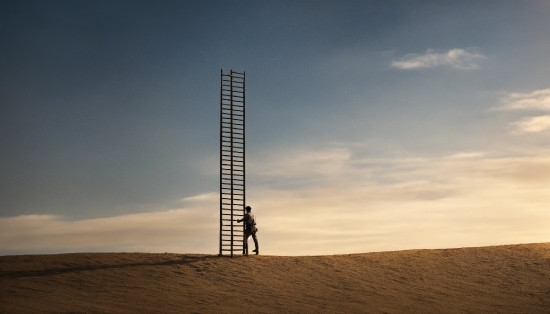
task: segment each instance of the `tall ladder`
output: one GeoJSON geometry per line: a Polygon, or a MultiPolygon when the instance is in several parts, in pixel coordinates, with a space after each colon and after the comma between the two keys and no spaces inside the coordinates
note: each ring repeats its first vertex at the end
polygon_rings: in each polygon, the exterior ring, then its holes
{"type": "Polygon", "coordinates": [[[225,74],[222,68],[221,73],[220,108],[220,236],[219,255],[229,255],[242,250],[242,254],[248,254],[247,249],[244,245],[244,227],[244,222],[237,223],[236,219],[242,219],[245,212],[245,72],[237,72],[232,70],[225,74]]]}

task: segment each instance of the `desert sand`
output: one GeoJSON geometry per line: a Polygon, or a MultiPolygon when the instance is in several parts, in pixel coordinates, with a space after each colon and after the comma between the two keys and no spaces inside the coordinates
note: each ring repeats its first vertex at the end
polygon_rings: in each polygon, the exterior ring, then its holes
{"type": "Polygon", "coordinates": [[[127,253],[86,253],[42,255],[0,256],[0,313],[550,313],[550,243],[485,247],[429,250],[413,250],[344,255],[288,257],[282,256],[236,256],[232,258],[213,255],[127,253]]]}

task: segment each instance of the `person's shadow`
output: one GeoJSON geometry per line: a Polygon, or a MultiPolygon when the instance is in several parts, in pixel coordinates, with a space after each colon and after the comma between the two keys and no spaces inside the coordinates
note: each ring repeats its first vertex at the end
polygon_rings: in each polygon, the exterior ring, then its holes
{"type": "Polygon", "coordinates": [[[74,266],[31,270],[13,271],[0,271],[0,278],[17,278],[39,276],[47,276],[71,273],[83,271],[110,269],[121,269],[144,266],[159,266],[182,265],[188,265],[190,266],[200,261],[204,261],[212,259],[218,259],[218,257],[210,255],[198,256],[183,255],[178,260],[172,260],[156,262],[125,263],[115,264],[90,265],[82,266],[74,266]]]}

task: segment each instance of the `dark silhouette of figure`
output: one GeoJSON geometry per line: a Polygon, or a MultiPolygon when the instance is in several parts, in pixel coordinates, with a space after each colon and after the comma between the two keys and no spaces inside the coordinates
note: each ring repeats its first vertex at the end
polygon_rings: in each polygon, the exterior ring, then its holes
{"type": "Polygon", "coordinates": [[[257,232],[255,216],[251,212],[251,207],[247,205],[245,209],[246,213],[242,219],[238,219],[237,222],[245,221],[245,234],[244,247],[243,254],[248,254],[248,239],[251,235],[255,244],[255,250],[253,250],[257,256],[259,253],[259,247],[257,238],[256,233],[257,232]]]}

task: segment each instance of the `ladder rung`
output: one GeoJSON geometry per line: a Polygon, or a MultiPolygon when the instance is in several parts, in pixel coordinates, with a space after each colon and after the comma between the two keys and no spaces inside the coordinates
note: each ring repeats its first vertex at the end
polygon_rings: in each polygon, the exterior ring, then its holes
{"type": "Polygon", "coordinates": [[[239,140],[243,140],[244,138],[244,134],[242,133],[232,132],[222,131],[222,132],[221,136],[226,138],[235,140],[235,139],[239,140]]]}
{"type": "MultiPolygon", "coordinates": [[[[222,148],[229,148],[234,147],[236,146],[232,146],[231,143],[236,144],[245,145],[245,139],[244,137],[228,136],[224,135],[226,134],[225,132],[221,134],[221,141],[223,141],[221,144],[222,148]]],[[[242,135],[240,134],[232,134],[235,135],[242,135]]],[[[243,147],[236,147],[239,148],[245,148],[243,147]]]]}
{"type": "MultiPolygon", "coordinates": [[[[221,137],[224,138],[235,140],[243,140],[243,137],[227,136],[228,135],[221,134],[221,137]]],[[[233,135],[240,135],[242,134],[238,134],[234,133],[233,135]]]]}
{"type": "MultiPolygon", "coordinates": [[[[228,78],[226,78],[222,77],[222,81],[231,83],[236,84],[244,84],[245,80],[244,76],[227,75],[223,75],[228,78]]],[[[230,86],[229,83],[228,86],[230,86]]]]}
{"type": "MultiPolygon", "coordinates": [[[[222,81],[227,82],[231,82],[235,84],[236,83],[240,84],[244,84],[244,77],[236,76],[228,74],[226,74],[222,76],[225,76],[229,78],[229,79],[222,78],[222,81]]],[[[236,73],[239,74],[241,73],[236,73]]]]}
{"type": "Polygon", "coordinates": [[[229,146],[225,145],[227,146],[222,146],[221,151],[222,152],[224,152],[232,154],[244,154],[245,152],[245,148],[243,147],[238,147],[232,146],[234,147],[229,146]],[[223,149],[226,148],[232,148],[232,150],[230,149],[223,149]]]}
{"type": "MultiPolygon", "coordinates": [[[[234,130],[244,130],[244,128],[239,128],[235,126],[227,125],[222,125],[222,131],[223,129],[234,130]]],[[[236,132],[223,131],[225,132],[231,133],[235,133],[236,132]]],[[[225,124],[229,124],[231,123],[225,122],[225,124]]]]}
{"type": "Polygon", "coordinates": [[[225,103],[231,101],[223,99],[220,103],[221,109],[221,113],[224,114],[235,114],[235,112],[238,114],[242,114],[244,115],[245,108],[244,103],[243,103],[239,101],[233,101],[233,103],[225,103]]]}
{"type": "MultiPolygon", "coordinates": [[[[242,122],[242,120],[239,120],[233,119],[233,121],[229,121],[229,122],[222,121],[222,124],[226,124],[235,125],[241,126],[245,124],[241,123],[235,123],[235,121],[242,122]]],[[[231,119],[229,118],[222,118],[225,119],[231,119]]]]}
{"type": "Polygon", "coordinates": [[[238,98],[242,99],[244,98],[234,95],[233,96],[227,95],[223,95],[227,97],[221,97],[222,103],[222,105],[226,105],[234,107],[236,106],[239,107],[244,107],[244,104],[242,100],[238,100],[234,99],[233,98],[238,98]],[[230,102],[229,104],[225,103],[223,103],[223,101],[227,101],[230,102]],[[239,104],[234,104],[237,103],[239,104]],[[230,97],[234,97],[232,98],[230,97]]]}
{"type": "Polygon", "coordinates": [[[226,134],[237,135],[243,135],[244,137],[244,133],[240,133],[240,131],[243,129],[232,128],[232,129],[229,127],[222,127],[222,132],[226,134]],[[228,130],[223,130],[225,129],[230,129],[228,130]]]}
{"type": "Polygon", "coordinates": [[[235,206],[235,205],[237,206],[241,206],[245,204],[239,203],[222,203],[222,205],[231,205],[235,206]]]}
{"type": "MultiPolygon", "coordinates": [[[[230,111],[232,115],[233,114],[235,114],[232,112],[237,112],[245,114],[244,113],[244,108],[243,110],[239,109],[231,108],[223,108],[223,107],[220,109],[230,111]]],[[[227,104],[221,104],[223,105],[230,106],[227,104]]],[[[230,114],[228,113],[223,113],[226,114],[230,114]]]]}
{"type": "Polygon", "coordinates": [[[232,82],[233,84],[237,83],[240,84],[244,84],[245,80],[245,78],[244,76],[234,75],[223,75],[228,78],[227,79],[222,77],[222,81],[228,82],[232,82]]]}
{"type": "MultiPolygon", "coordinates": [[[[234,71],[226,74],[223,74],[221,75],[230,78],[238,79],[242,79],[244,81],[245,75],[244,73],[236,72],[238,71],[234,71]]],[[[223,77],[221,78],[224,79],[223,77]]]]}

